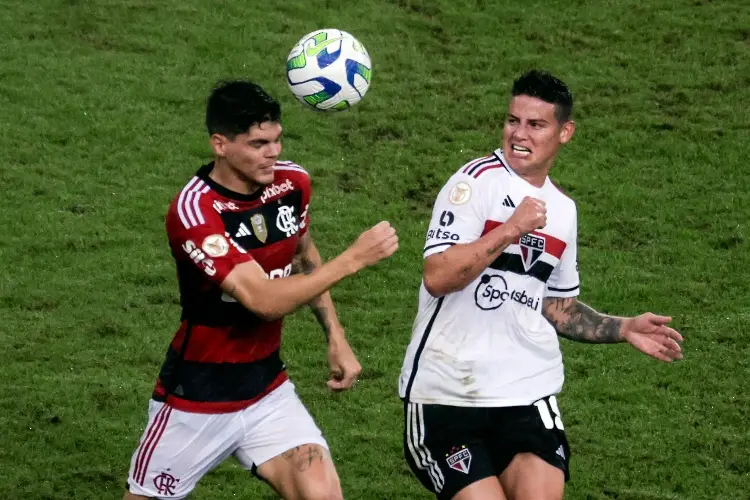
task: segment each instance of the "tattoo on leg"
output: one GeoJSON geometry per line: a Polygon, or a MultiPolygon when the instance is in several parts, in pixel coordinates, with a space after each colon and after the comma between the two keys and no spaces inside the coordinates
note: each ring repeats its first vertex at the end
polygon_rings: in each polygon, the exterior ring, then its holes
{"type": "Polygon", "coordinates": [[[323,456],[320,450],[316,447],[307,447],[307,449],[302,451],[299,458],[296,463],[296,467],[297,471],[301,473],[306,471],[310,469],[315,462],[322,462],[323,456]]]}
{"type": "Polygon", "coordinates": [[[292,461],[297,472],[302,473],[308,470],[317,462],[322,462],[324,457],[323,453],[319,447],[306,445],[307,446],[298,446],[282,453],[282,457],[286,460],[292,461]]]}

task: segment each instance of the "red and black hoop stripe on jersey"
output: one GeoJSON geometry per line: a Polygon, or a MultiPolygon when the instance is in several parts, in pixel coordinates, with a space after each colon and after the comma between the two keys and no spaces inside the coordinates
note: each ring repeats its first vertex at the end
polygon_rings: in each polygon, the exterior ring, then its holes
{"type": "MultiPolygon", "coordinates": [[[[538,258],[529,269],[527,269],[522,256],[517,254],[505,251],[497,259],[490,264],[489,268],[502,271],[508,271],[517,274],[530,276],[535,278],[544,283],[546,283],[554,270],[555,266],[538,258]]],[[[530,234],[544,239],[545,243],[544,248],[544,253],[550,255],[559,260],[562,256],[567,244],[563,241],[551,235],[536,231],[529,233],[530,234]]],[[[485,224],[482,236],[483,236],[504,223],[488,219],[485,224]]],[[[519,240],[515,240],[514,244],[519,244],[519,240]]]]}

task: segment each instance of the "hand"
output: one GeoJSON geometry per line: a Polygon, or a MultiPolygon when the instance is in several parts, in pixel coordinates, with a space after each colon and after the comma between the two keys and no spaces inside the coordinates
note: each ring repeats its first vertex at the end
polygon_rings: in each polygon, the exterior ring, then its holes
{"type": "Polygon", "coordinates": [[[682,359],[681,347],[678,343],[684,339],[676,330],[666,326],[672,319],[671,317],[661,316],[650,313],[646,313],[623,321],[621,332],[622,337],[636,349],[656,359],[666,362],[682,359]]]}
{"type": "Polygon", "coordinates": [[[530,197],[524,197],[522,201],[517,207],[506,223],[520,231],[520,235],[524,235],[537,229],[541,229],[545,226],[547,221],[546,214],[546,204],[544,201],[530,197]]]}
{"type": "Polygon", "coordinates": [[[370,229],[362,233],[358,238],[355,243],[348,248],[346,252],[353,262],[354,267],[356,271],[366,267],[371,266],[392,255],[398,249],[398,239],[395,229],[386,221],[382,221],[370,229]]]}
{"type": "Polygon", "coordinates": [[[330,371],[329,379],[327,384],[330,389],[336,392],[347,390],[353,386],[361,373],[362,368],[347,341],[342,337],[338,339],[331,338],[328,350],[328,359],[330,371]]]}

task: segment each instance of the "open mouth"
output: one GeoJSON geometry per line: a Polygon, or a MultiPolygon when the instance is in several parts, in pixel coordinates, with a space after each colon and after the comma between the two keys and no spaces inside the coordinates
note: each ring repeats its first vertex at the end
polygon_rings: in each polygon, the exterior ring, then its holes
{"type": "Polygon", "coordinates": [[[515,156],[521,157],[525,157],[530,155],[532,151],[528,148],[515,144],[511,145],[511,149],[515,156]]]}

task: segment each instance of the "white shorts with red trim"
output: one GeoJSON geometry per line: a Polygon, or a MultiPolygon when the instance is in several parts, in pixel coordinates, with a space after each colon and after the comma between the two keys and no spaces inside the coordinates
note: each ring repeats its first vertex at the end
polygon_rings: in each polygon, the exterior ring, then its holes
{"type": "Polygon", "coordinates": [[[220,414],[203,414],[183,412],[164,403],[151,400],[149,404],[148,423],[132,459],[128,479],[128,489],[133,494],[162,499],[181,499],[186,497],[204,475],[232,455],[248,470],[253,470],[265,462],[292,448],[305,444],[318,444],[328,449],[327,444],[321,432],[297,395],[292,383],[287,381],[253,405],[237,412],[220,414]]]}

